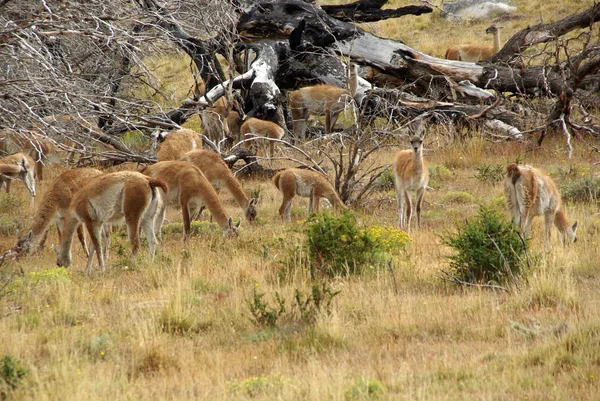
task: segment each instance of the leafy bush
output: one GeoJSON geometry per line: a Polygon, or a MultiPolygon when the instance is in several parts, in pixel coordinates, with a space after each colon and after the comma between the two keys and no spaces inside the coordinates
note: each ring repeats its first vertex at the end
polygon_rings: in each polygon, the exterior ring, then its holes
{"type": "Polygon", "coordinates": [[[14,214],[19,211],[23,209],[24,201],[20,198],[14,195],[8,194],[3,194],[0,198],[0,214],[14,214]]]}
{"type": "Polygon", "coordinates": [[[360,400],[364,400],[377,399],[381,397],[384,392],[384,388],[381,382],[375,379],[366,379],[363,377],[359,377],[355,379],[354,383],[345,390],[345,399],[349,401],[360,400]]]}
{"type": "Polygon", "coordinates": [[[312,216],[308,222],[307,235],[307,245],[311,262],[311,270],[314,277],[314,271],[318,270],[327,275],[332,276],[345,275],[359,273],[361,269],[375,254],[377,250],[377,244],[368,232],[359,228],[352,212],[344,211],[338,218],[325,213],[312,216]]]}
{"type": "Polygon", "coordinates": [[[259,376],[253,376],[237,382],[228,382],[226,385],[228,392],[239,395],[244,395],[250,397],[255,397],[268,394],[273,397],[270,399],[281,399],[277,396],[281,391],[290,381],[290,379],[278,373],[274,374],[259,376]]]}
{"type": "Polygon", "coordinates": [[[477,172],[474,177],[478,180],[485,183],[492,184],[496,184],[504,179],[505,169],[502,165],[496,164],[494,165],[485,165],[481,167],[476,167],[477,172]]]}
{"type": "Polygon", "coordinates": [[[13,236],[17,234],[21,231],[23,225],[21,219],[15,215],[4,214],[0,214],[0,235],[5,236],[13,236]]]}
{"type": "Polygon", "coordinates": [[[392,167],[388,167],[388,168],[381,172],[381,174],[375,179],[374,186],[375,190],[386,191],[390,190],[395,188],[394,178],[392,171],[392,167]]]}
{"type": "Polygon", "coordinates": [[[300,290],[296,289],[295,296],[296,305],[300,313],[300,317],[301,321],[311,324],[315,321],[319,312],[324,311],[329,314],[331,310],[331,303],[334,297],[338,295],[341,291],[334,291],[329,285],[322,281],[321,285],[314,283],[311,289],[311,293],[305,296],[300,290]]]}
{"type": "Polygon", "coordinates": [[[26,374],[26,370],[22,366],[22,364],[11,355],[5,355],[0,361],[0,399],[4,400],[8,398],[8,393],[18,387],[26,374]]]}
{"type": "Polygon", "coordinates": [[[449,233],[442,237],[442,242],[455,250],[456,254],[450,256],[450,266],[453,270],[453,274],[462,280],[469,282],[505,282],[522,273],[523,267],[523,260],[526,250],[526,244],[521,239],[515,226],[509,221],[504,216],[500,211],[489,206],[480,206],[478,215],[475,219],[467,220],[463,226],[458,228],[457,233],[449,233]]]}
{"type": "Polygon", "coordinates": [[[590,176],[583,176],[583,177],[568,180],[562,188],[562,199],[566,201],[597,202],[600,198],[600,177],[590,176]]]}
{"type": "Polygon", "coordinates": [[[275,327],[279,318],[285,311],[285,299],[284,301],[276,291],[275,293],[275,297],[277,304],[275,307],[271,307],[268,302],[263,300],[265,294],[258,291],[256,287],[253,290],[253,295],[251,300],[247,301],[251,315],[251,320],[256,326],[263,327],[275,327]]]}
{"type": "Polygon", "coordinates": [[[433,164],[428,164],[428,169],[430,180],[430,184],[436,185],[451,178],[453,174],[447,167],[443,165],[433,164]]]}

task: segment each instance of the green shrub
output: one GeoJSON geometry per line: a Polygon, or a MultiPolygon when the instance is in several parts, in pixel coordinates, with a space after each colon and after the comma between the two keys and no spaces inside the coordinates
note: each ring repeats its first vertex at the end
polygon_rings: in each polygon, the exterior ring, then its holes
{"type": "Polygon", "coordinates": [[[19,211],[23,209],[24,201],[20,198],[14,195],[8,194],[2,194],[0,197],[0,214],[15,214],[19,211]]]}
{"type": "Polygon", "coordinates": [[[21,230],[22,226],[22,219],[21,219],[15,215],[4,214],[0,214],[0,235],[5,236],[12,236],[17,235],[21,230]]]}
{"type": "Polygon", "coordinates": [[[11,355],[5,355],[0,361],[0,399],[4,400],[8,398],[8,393],[18,387],[26,374],[26,371],[22,364],[11,355]]]}
{"type": "Polygon", "coordinates": [[[451,178],[452,177],[452,173],[447,167],[443,165],[433,164],[428,164],[428,168],[430,180],[430,184],[436,185],[451,178]]]}
{"type": "Polygon", "coordinates": [[[374,185],[374,189],[382,191],[386,191],[394,189],[395,187],[394,179],[392,171],[392,167],[389,167],[383,171],[375,180],[374,185]]]}
{"type": "Polygon", "coordinates": [[[319,313],[323,311],[328,314],[331,312],[331,303],[334,297],[338,295],[341,291],[334,291],[327,283],[323,282],[319,285],[318,283],[312,285],[311,292],[310,294],[306,295],[300,290],[296,289],[295,294],[296,307],[298,308],[300,314],[300,318],[302,322],[310,324],[314,323],[319,313]]]}
{"type": "Polygon", "coordinates": [[[456,276],[462,280],[469,282],[496,282],[501,283],[509,281],[523,272],[523,261],[526,251],[526,244],[521,239],[515,226],[509,221],[504,216],[500,211],[490,206],[481,206],[477,217],[466,222],[456,233],[448,233],[442,237],[442,242],[452,248],[456,253],[450,256],[450,266],[456,276]]]}
{"type": "Polygon", "coordinates": [[[275,293],[275,297],[277,305],[275,307],[271,307],[268,302],[263,300],[265,294],[258,291],[256,287],[253,290],[253,295],[251,300],[247,301],[250,310],[251,316],[250,320],[257,326],[262,327],[275,327],[279,318],[285,311],[285,299],[284,301],[276,291],[275,293]]]}
{"type": "Polygon", "coordinates": [[[377,243],[367,231],[359,228],[354,215],[348,211],[344,211],[338,218],[325,213],[312,216],[307,223],[307,243],[313,276],[316,270],[330,276],[346,275],[360,273],[363,266],[373,258],[378,250],[377,243]]]}
{"type": "Polygon", "coordinates": [[[562,187],[562,196],[563,200],[568,201],[591,202],[597,202],[600,198],[600,177],[590,176],[583,176],[583,177],[568,180],[562,187]]]}
{"type": "Polygon", "coordinates": [[[491,184],[495,184],[503,180],[505,174],[505,170],[504,166],[497,164],[493,165],[485,165],[481,167],[476,167],[477,172],[474,177],[478,180],[485,183],[491,184]]]}
{"type": "Polygon", "coordinates": [[[363,377],[358,377],[351,386],[347,387],[344,393],[345,395],[345,399],[349,401],[362,400],[368,400],[377,399],[381,397],[384,392],[384,388],[381,382],[375,379],[366,379],[363,377]]]}

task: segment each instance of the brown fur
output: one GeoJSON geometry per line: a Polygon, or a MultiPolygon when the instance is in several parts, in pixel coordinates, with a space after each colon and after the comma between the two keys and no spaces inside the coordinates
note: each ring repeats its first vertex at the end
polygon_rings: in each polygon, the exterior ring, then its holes
{"type": "Polygon", "coordinates": [[[326,135],[332,132],[339,115],[344,109],[347,101],[353,98],[348,90],[330,85],[325,84],[313,85],[315,86],[305,87],[289,93],[289,106],[291,110],[293,122],[293,129],[295,137],[301,139],[305,139],[306,127],[306,121],[309,115],[326,115],[325,131],[326,135]]]}
{"type": "Polygon", "coordinates": [[[319,209],[320,198],[325,197],[333,206],[335,210],[339,207],[346,208],[333,187],[324,176],[311,170],[291,168],[279,172],[274,176],[272,182],[283,195],[282,203],[279,209],[279,213],[283,220],[291,220],[291,202],[296,195],[309,198],[309,202],[308,213],[318,213],[319,209]]]}
{"type": "Polygon", "coordinates": [[[397,197],[399,216],[399,225],[404,230],[410,231],[410,224],[412,216],[412,203],[409,191],[417,191],[416,202],[417,225],[421,227],[421,211],[424,194],[429,180],[429,175],[427,165],[423,158],[423,135],[415,135],[411,137],[411,144],[412,150],[404,150],[397,153],[394,160],[393,171],[397,197]]]}
{"type": "MultiPolygon", "coordinates": [[[[189,237],[192,218],[200,211],[202,207],[206,206],[223,231],[225,236],[238,236],[237,227],[232,226],[232,219],[228,217],[223,206],[219,200],[216,192],[204,175],[197,167],[186,161],[164,161],[149,166],[142,170],[143,174],[166,181],[170,188],[167,194],[165,203],[181,205],[184,228],[184,241],[189,237]]],[[[161,213],[164,218],[165,207],[163,207],[161,213]]]]}
{"type": "Polygon", "coordinates": [[[127,171],[99,175],[74,194],[66,217],[64,232],[58,252],[57,265],[62,266],[68,266],[72,263],[71,248],[73,235],[77,226],[81,223],[85,225],[91,240],[92,246],[89,253],[86,271],[89,275],[91,271],[94,252],[97,252],[97,257],[101,270],[105,271],[105,251],[100,236],[107,233],[105,225],[117,222],[124,219],[128,228],[128,236],[131,246],[131,256],[135,255],[139,247],[139,234],[141,227],[144,231],[153,258],[157,242],[155,234],[155,220],[162,204],[162,199],[158,188],[168,191],[166,182],[145,176],[137,172],[127,171]]]}
{"type": "Polygon", "coordinates": [[[225,97],[221,97],[215,102],[213,107],[208,107],[201,111],[202,129],[204,135],[205,135],[213,141],[218,142],[225,137],[230,138],[235,138],[239,141],[241,117],[238,112],[231,110],[225,97]]]}
{"type": "MultiPolygon", "coordinates": [[[[64,221],[66,217],[71,200],[75,192],[90,182],[90,180],[103,174],[100,170],[89,168],[81,168],[66,171],[56,177],[44,195],[37,211],[35,215],[33,224],[29,233],[18,241],[17,245],[14,249],[19,253],[23,252],[27,253],[34,252],[43,245],[50,224],[53,219],[56,221],[57,229],[60,242],[64,227],[64,221]]],[[[88,251],[83,231],[81,224],[77,229],[78,237],[87,256],[88,251]]]]}
{"type": "Polygon", "coordinates": [[[565,214],[560,194],[556,185],[551,178],[542,171],[531,166],[511,164],[507,168],[505,183],[505,201],[515,224],[519,224],[521,231],[525,237],[529,235],[532,221],[535,216],[544,215],[545,219],[545,235],[546,245],[550,246],[551,227],[553,222],[561,234],[564,245],[576,240],[577,221],[571,226],[565,214]]]}
{"type": "Polygon", "coordinates": [[[31,195],[31,207],[33,207],[36,194],[34,173],[35,163],[33,159],[26,153],[20,152],[0,158],[0,165],[5,165],[0,173],[0,190],[2,185],[6,184],[6,192],[10,194],[10,187],[12,179],[17,179],[22,181],[31,195]]]}
{"type": "Polygon", "coordinates": [[[499,51],[501,47],[500,46],[499,27],[492,25],[486,29],[486,33],[490,33],[493,34],[493,45],[471,45],[473,44],[458,45],[448,48],[445,54],[445,58],[451,60],[455,60],[467,62],[476,62],[487,59],[499,51]]]}
{"type": "MultiPolygon", "coordinates": [[[[248,141],[244,143],[245,147],[249,148],[256,142],[248,140],[255,137],[262,137],[276,139],[282,139],[285,133],[284,129],[274,122],[263,120],[250,117],[242,125],[240,131],[243,139],[248,141]]],[[[275,141],[269,141],[269,156],[272,158],[274,154],[275,141]]]]}
{"type": "Polygon", "coordinates": [[[186,153],[192,150],[202,148],[202,139],[195,131],[188,129],[178,129],[167,134],[164,138],[163,142],[158,146],[157,155],[157,160],[159,161],[178,160],[186,153]]]}
{"type": "Polygon", "coordinates": [[[227,165],[219,155],[213,151],[207,150],[194,150],[186,154],[182,159],[191,163],[203,172],[204,175],[214,188],[218,190],[223,186],[227,188],[243,211],[246,219],[251,222],[255,220],[257,213],[256,207],[257,199],[248,197],[239,182],[235,177],[227,165]]]}

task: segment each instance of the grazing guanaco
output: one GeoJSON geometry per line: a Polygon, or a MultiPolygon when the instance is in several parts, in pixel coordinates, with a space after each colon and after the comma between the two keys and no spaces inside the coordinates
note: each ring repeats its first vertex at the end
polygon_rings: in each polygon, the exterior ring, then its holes
{"type": "MultiPolygon", "coordinates": [[[[285,133],[284,129],[277,124],[273,122],[250,117],[241,125],[240,132],[243,139],[246,140],[256,137],[262,137],[276,139],[282,139],[285,133]]],[[[269,141],[269,156],[272,158],[274,154],[275,141],[269,141]]],[[[248,141],[244,143],[246,148],[250,148],[255,141],[248,141]]]]}
{"type": "Polygon", "coordinates": [[[393,166],[393,172],[398,206],[399,220],[399,225],[402,230],[410,231],[410,226],[412,215],[412,202],[409,191],[416,191],[416,205],[417,225],[421,227],[421,213],[423,198],[429,179],[429,175],[427,165],[423,158],[423,144],[424,132],[423,127],[421,124],[415,134],[411,136],[410,141],[412,149],[400,151],[396,154],[393,166]]]}
{"type": "MultiPolygon", "coordinates": [[[[51,220],[55,220],[60,243],[62,237],[65,221],[69,206],[74,194],[93,179],[103,174],[102,171],[92,168],[78,168],[71,170],[65,171],[55,178],[50,187],[44,194],[41,202],[34,218],[34,221],[30,231],[24,237],[20,238],[14,249],[19,253],[24,252],[26,253],[35,252],[37,248],[43,246],[51,220]]],[[[83,228],[80,224],[77,228],[77,234],[86,255],[88,254],[83,228]]]]}
{"type": "Polygon", "coordinates": [[[488,27],[485,32],[493,35],[493,45],[478,45],[472,44],[458,45],[450,47],[446,50],[445,58],[451,60],[455,60],[467,62],[476,62],[487,59],[499,51],[501,49],[499,30],[504,27],[493,25],[488,27]]]}
{"type": "Polygon", "coordinates": [[[0,153],[8,154],[11,150],[15,152],[25,151],[33,158],[35,165],[34,178],[38,181],[43,180],[43,170],[44,164],[48,159],[48,155],[54,152],[55,148],[54,144],[44,136],[32,131],[20,135],[14,132],[6,130],[0,133],[0,153]]]}
{"type": "Polygon", "coordinates": [[[202,171],[206,178],[217,191],[224,186],[227,188],[244,212],[245,217],[249,222],[253,222],[256,218],[257,214],[256,204],[258,199],[248,197],[238,181],[222,158],[215,151],[204,150],[195,150],[187,153],[182,159],[192,164],[202,171]]]}
{"type": "Polygon", "coordinates": [[[334,209],[346,207],[333,187],[324,176],[319,173],[310,170],[294,168],[290,168],[279,172],[274,176],[272,182],[283,195],[282,203],[279,209],[279,213],[283,220],[291,220],[291,204],[292,200],[296,195],[309,198],[308,213],[317,213],[319,209],[320,198],[325,198],[333,205],[334,209]]]}
{"type": "Polygon", "coordinates": [[[565,214],[560,194],[556,185],[549,176],[541,170],[528,165],[522,165],[510,164],[507,168],[507,172],[504,186],[506,204],[512,215],[513,223],[519,224],[523,236],[529,236],[532,221],[535,216],[544,215],[545,221],[545,237],[546,245],[550,246],[551,227],[553,222],[561,234],[563,245],[575,242],[578,223],[570,224],[565,214]]]}
{"type": "Polygon", "coordinates": [[[22,181],[29,192],[31,196],[31,206],[33,208],[36,194],[34,173],[35,163],[31,157],[24,153],[20,152],[0,158],[0,190],[5,183],[6,185],[6,192],[10,194],[10,184],[13,179],[17,179],[22,181]]]}
{"type": "Polygon", "coordinates": [[[168,187],[164,181],[158,180],[133,171],[121,171],[101,175],[93,179],[74,194],[65,220],[64,229],[60,245],[57,251],[57,265],[68,267],[72,262],[71,247],[74,233],[77,227],[81,222],[85,225],[91,240],[91,244],[86,271],[87,275],[91,273],[94,253],[96,252],[98,261],[101,271],[105,272],[105,251],[100,237],[105,224],[110,224],[125,220],[128,230],[128,236],[131,247],[132,257],[138,252],[140,228],[144,231],[152,257],[153,259],[157,240],[155,235],[156,219],[162,206],[162,198],[158,187],[167,193],[168,187]]]}
{"type": "MultiPolygon", "coordinates": [[[[240,221],[235,227],[232,222],[232,218],[227,216],[224,208],[219,200],[216,192],[202,172],[192,164],[186,161],[164,161],[148,166],[142,170],[143,174],[162,180],[169,186],[169,190],[166,194],[166,204],[181,206],[183,218],[184,232],[184,241],[189,238],[192,218],[205,206],[222,229],[224,236],[237,236],[240,221]]],[[[166,207],[163,207],[160,212],[159,221],[163,221],[166,207]]]]}
{"type": "Polygon", "coordinates": [[[164,135],[162,143],[158,144],[157,157],[157,161],[178,160],[186,153],[192,150],[202,148],[202,138],[193,130],[183,128],[181,129],[175,130],[164,135]]]}
{"type": "Polygon", "coordinates": [[[355,95],[358,88],[358,73],[356,64],[350,64],[348,70],[348,90],[331,85],[325,84],[320,84],[308,87],[301,88],[290,93],[288,102],[292,113],[294,136],[299,139],[305,139],[306,129],[306,121],[309,115],[325,115],[326,119],[325,126],[325,134],[332,133],[339,114],[346,108],[346,103],[352,100],[355,95]]]}

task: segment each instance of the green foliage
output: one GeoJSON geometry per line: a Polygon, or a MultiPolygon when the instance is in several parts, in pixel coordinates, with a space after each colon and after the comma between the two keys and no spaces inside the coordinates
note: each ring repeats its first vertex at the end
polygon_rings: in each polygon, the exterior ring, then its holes
{"type": "Polygon", "coordinates": [[[296,302],[295,306],[297,307],[300,313],[300,317],[301,321],[310,324],[314,323],[319,313],[324,310],[328,315],[331,311],[331,303],[334,297],[338,295],[341,291],[334,291],[327,283],[323,282],[319,285],[318,283],[312,285],[311,293],[305,296],[300,290],[296,289],[294,298],[296,302]]]}
{"type": "Polygon", "coordinates": [[[354,215],[348,211],[344,211],[338,218],[325,213],[312,216],[307,223],[306,235],[313,276],[316,269],[330,277],[360,273],[364,265],[372,259],[378,250],[377,243],[367,231],[359,228],[354,215]]]}
{"type": "Polygon", "coordinates": [[[380,398],[384,392],[384,388],[381,382],[375,379],[366,379],[363,377],[359,377],[355,379],[354,383],[345,390],[345,399],[349,401],[362,400],[371,400],[380,398]]]}
{"type": "Polygon", "coordinates": [[[20,198],[14,195],[8,194],[2,194],[0,197],[0,214],[16,214],[23,209],[24,201],[20,198]]]}
{"type": "Polygon", "coordinates": [[[290,380],[278,373],[274,374],[259,376],[253,376],[237,382],[227,382],[226,387],[228,392],[239,395],[244,395],[250,397],[255,397],[267,394],[271,396],[271,399],[279,399],[277,395],[290,380]]]}
{"type": "Polygon", "coordinates": [[[584,176],[586,175],[566,181],[562,188],[562,197],[564,201],[587,202],[597,202],[600,198],[600,177],[590,176],[592,175],[584,176]]]}
{"type": "MultiPolygon", "coordinates": [[[[215,232],[220,232],[219,226],[215,223],[203,220],[204,221],[196,221],[191,221],[190,228],[190,235],[196,235],[209,234],[215,232]]],[[[174,223],[164,224],[161,228],[161,234],[167,236],[173,234],[183,234],[183,224],[178,222],[174,223]]]]}
{"type": "Polygon", "coordinates": [[[487,165],[487,164],[480,167],[476,167],[477,172],[474,177],[479,181],[493,185],[503,180],[505,173],[505,169],[502,165],[498,164],[493,164],[487,165]]]}
{"type": "Polygon", "coordinates": [[[115,343],[112,337],[108,333],[104,333],[98,336],[91,336],[88,346],[88,351],[91,357],[95,359],[105,359],[109,353],[113,351],[115,347],[115,343]]]}
{"type": "Polygon", "coordinates": [[[386,191],[394,189],[395,185],[392,171],[392,167],[388,167],[387,169],[383,170],[375,180],[374,185],[374,189],[382,191],[386,191]]]}
{"type": "Polygon", "coordinates": [[[460,191],[448,191],[442,198],[441,202],[445,204],[446,203],[465,204],[474,203],[475,201],[474,196],[466,192],[460,191]]]}
{"type": "Polygon", "coordinates": [[[442,237],[442,242],[452,248],[456,253],[450,257],[450,266],[457,277],[468,282],[497,282],[502,283],[508,281],[521,274],[523,269],[523,261],[526,251],[526,245],[519,236],[517,229],[500,211],[489,206],[481,206],[477,217],[471,220],[467,220],[463,226],[458,228],[457,233],[448,233],[442,237]]]}
{"type": "Polygon", "coordinates": [[[11,355],[5,355],[0,361],[0,399],[4,400],[8,398],[8,393],[18,387],[21,383],[27,372],[20,362],[11,355]]]}
{"type": "Polygon", "coordinates": [[[251,320],[256,326],[263,327],[275,327],[279,318],[285,311],[285,299],[284,301],[276,291],[275,293],[276,307],[271,307],[267,301],[263,300],[265,294],[258,291],[256,287],[253,290],[253,295],[251,300],[247,301],[251,315],[251,320]]]}
{"type": "Polygon", "coordinates": [[[435,185],[448,180],[448,179],[452,178],[452,173],[446,166],[442,165],[432,164],[428,164],[428,168],[430,180],[430,184],[435,185]]]}
{"type": "Polygon", "coordinates": [[[17,235],[21,231],[22,227],[22,219],[19,218],[18,215],[13,213],[14,214],[0,214],[0,235],[5,236],[12,236],[17,235]]]}
{"type": "Polygon", "coordinates": [[[122,138],[122,142],[129,148],[135,151],[142,151],[147,150],[150,146],[151,142],[149,138],[144,135],[141,131],[129,131],[124,134],[122,138]]]}

